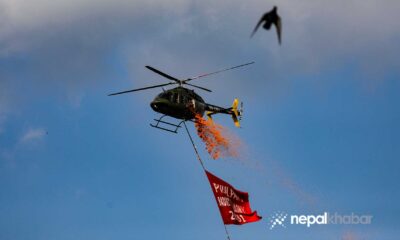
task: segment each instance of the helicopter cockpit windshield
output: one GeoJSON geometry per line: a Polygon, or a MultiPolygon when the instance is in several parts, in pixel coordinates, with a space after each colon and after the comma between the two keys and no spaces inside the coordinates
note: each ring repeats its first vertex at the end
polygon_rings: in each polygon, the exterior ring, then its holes
{"type": "Polygon", "coordinates": [[[170,92],[164,92],[160,93],[157,97],[158,98],[167,99],[165,100],[170,100],[172,93],[170,92]]]}
{"type": "Polygon", "coordinates": [[[156,97],[159,98],[167,100],[172,103],[178,103],[178,104],[182,102],[182,95],[177,92],[172,92],[169,91],[161,93],[156,97]]]}

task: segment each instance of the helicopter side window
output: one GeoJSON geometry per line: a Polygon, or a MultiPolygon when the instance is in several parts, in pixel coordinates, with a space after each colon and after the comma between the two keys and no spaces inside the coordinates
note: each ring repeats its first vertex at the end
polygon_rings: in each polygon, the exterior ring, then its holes
{"type": "Polygon", "coordinates": [[[176,92],[175,92],[171,94],[169,99],[170,99],[171,102],[179,104],[180,102],[181,104],[182,98],[181,94],[180,94],[176,92]]]}
{"type": "Polygon", "coordinates": [[[200,96],[196,95],[194,96],[195,100],[196,100],[200,102],[204,102],[204,101],[200,96]]]}
{"type": "Polygon", "coordinates": [[[156,97],[160,98],[164,98],[162,99],[166,98],[166,94],[167,93],[163,92],[161,93],[156,97]]]}
{"type": "Polygon", "coordinates": [[[199,96],[195,94],[191,94],[190,96],[192,100],[193,99],[197,101],[201,101],[203,99],[199,98],[199,96]]]}
{"type": "Polygon", "coordinates": [[[187,101],[187,96],[186,95],[182,95],[181,98],[182,103],[185,103],[186,105],[187,101]]]}

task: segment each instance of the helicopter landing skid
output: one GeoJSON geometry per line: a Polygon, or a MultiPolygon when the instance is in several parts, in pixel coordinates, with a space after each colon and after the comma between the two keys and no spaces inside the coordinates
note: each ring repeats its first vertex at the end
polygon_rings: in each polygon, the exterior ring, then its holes
{"type": "Polygon", "coordinates": [[[160,119],[155,119],[153,120],[157,123],[155,124],[151,124],[150,122],[150,126],[156,128],[166,131],[174,133],[178,133],[179,128],[181,128],[181,124],[185,122],[185,120],[182,120],[178,123],[180,124],[176,124],[168,122],[161,120],[168,115],[164,115],[159,118],[160,119]],[[168,126],[171,126],[171,128],[168,128],[168,126]]]}

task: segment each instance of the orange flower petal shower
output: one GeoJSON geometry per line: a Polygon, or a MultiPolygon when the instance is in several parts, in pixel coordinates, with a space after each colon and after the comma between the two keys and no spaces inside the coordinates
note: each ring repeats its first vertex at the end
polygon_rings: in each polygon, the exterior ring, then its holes
{"type": "Polygon", "coordinates": [[[195,124],[197,131],[198,136],[202,139],[206,146],[206,149],[210,155],[213,159],[217,159],[221,157],[238,157],[237,149],[240,144],[240,140],[236,137],[229,133],[227,129],[220,125],[215,123],[210,119],[205,119],[200,115],[196,115],[195,118],[196,119],[195,124]]]}

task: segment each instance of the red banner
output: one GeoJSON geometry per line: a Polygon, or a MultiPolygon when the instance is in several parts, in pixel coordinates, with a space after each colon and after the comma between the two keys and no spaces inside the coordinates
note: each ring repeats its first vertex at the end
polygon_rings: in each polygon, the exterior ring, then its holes
{"type": "Polygon", "coordinates": [[[261,219],[261,217],[257,215],[256,211],[252,212],[248,198],[248,193],[239,191],[234,188],[228,183],[210,173],[206,170],[206,174],[208,178],[220,211],[224,224],[231,224],[240,225],[248,223],[257,221],[261,219]]]}

